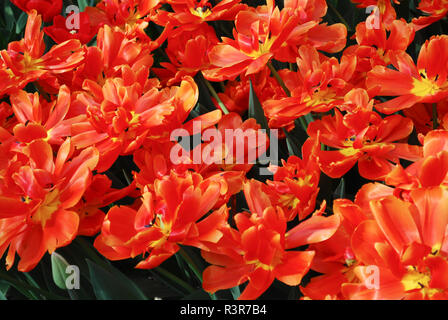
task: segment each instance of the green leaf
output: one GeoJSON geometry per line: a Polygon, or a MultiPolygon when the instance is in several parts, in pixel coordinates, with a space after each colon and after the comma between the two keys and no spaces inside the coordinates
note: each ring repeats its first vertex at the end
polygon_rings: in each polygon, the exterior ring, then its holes
{"type": "Polygon", "coordinates": [[[67,277],[65,281],[66,286],[70,286],[68,290],[64,290],[58,287],[53,280],[51,255],[46,255],[41,263],[39,264],[40,268],[40,274],[42,281],[42,287],[45,286],[49,291],[61,294],[68,294],[72,300],[84,300],[95,299],[92,287],[90,283],[88,268],[87,264],[85,260],[86,254],[75,241],[68,246],[59,248],[57,251],[66,261],[70,263],[71,267],[65,270],[67,277]]]}
{"type": "Polygon", "coordinates": [[[287,146],[289,155],[291,156],[293,155],[301,157],[301,151],[299,147],[299,143],[295,140],[293,135],[286,130],[284,128],[283,132],[285,133],[287,146]]]}
{"type": "Polygon", "coordinates": [[[346,190],[345,184],[345,180],[344,177],[342,177],[339,184],[334,192],[334,195],[335,199],[340,198],[345,198],[346,190]]]}
{"type": "Polygon", "coordinates": [[[52,272],[53,280],[54,282],[60,289],[67,290],[66,283],[66,279],[68,278],[68,274],[66,272],[67,268],[69,264],[61,255],[55,252],[53,252],[51,256],[51,260],[52,272]]]}
{"type": "MultiPolygon", "coordinates": [[[[21,274],[31,286],[36,288],[39,289],[40,289],[40,287],[39,285],[34,279],[31,275],[30,273],[26,272],[22,273],[21,274]]],[[[33,296],[35,300],[39,300],[40,298],[40,296],[39,295],[32,292],[30,292],[33,296]]]]}
{"type": "Polygon", "coordinates": [[[9,43],[9,42],[11,35],[8,30],[4,28],[0,28],[0,34],[4,35],[4,37],[0,37],[0,49],[6,49],[9,43]]]}
{"type": "Polygon", "coordinates": [[[235,286],[235,287],[229,289],[234,300],[237,300],[239,297],[241,293],[240,288],[239,286],[235,286]]]}
{"type": "Polygon", "coordinates": [[[209,294],[202,289],[197,289],[197,290],[183,297],[181,300],[210,300],[210,298],[209,294]]]}
{"type": "Polygon", "coordinates": [[[2,281],[0,281],[0,300],[7,300],[6,295],[10,287],[10,284],[6,282],[2,281]]]}
{"type": "Polygon", "coordinates": [[[90,280],[96,297],[100,300],[147,300],[147,298],[139,288],[129,278],[119,271],[111,266],[106,269],[87,259],[90,276],[90,280]]]}
{"type": "Polygon", "coordinates": [[[25,27],[25,26],[27,22],[28,16],[25,12],[21,12],[23,13],[19,16],[19,18],[16,23],[16,28],[15,30],[16,34],[20,34],[25,27]]]}
{"type": "Polygon", "coordinates": [[[149,270],[153,277],[174,291],[178,294],[185,295],[184,291],[190,293],[194,291],[194,288],[189,284],[169,271],[159,266],[153,269],[149,270]],[[179,289],[182,288],[182,290],[179,289]]]}
{"type": "Polygon", "coordinates": [[[314,119],[311,113],[307,113],[309,114],[304,115],[304,118],[307,124],[307,128],[309,124],[314,121],[314,119]]]}
{"type": "Polygon", "coordinates": [[[269,134],[269,128],[267,119],[264,113],[264,111],[259,100],[254,91],[253,86],[251,80],[250,81],[249,103],[248,114],[250,118],[252,118],[256,119],[257,123],[261,126],[261,128],[266,130],[267,134],[269,134]]]}
{"type": "Polygon", "coordinates": [[[214,89],[212,85],[206,80],[201,72],[198,72],[194,77],[194,79],[198,87],[199,93],[198,103],[203,106],[206,110],[210,108],[210,111],[215,109],[215,106],[213,102],[212,95],[217,93],[214,89]]]}
{"type": "Polygon", "coordinates": [[[16,276],[14,277],[9,275],[8,272],[0,272],[0,279],[10,284],[11,285],[28,299],[33,300],[37,295],[41,299],[50,299],[55,300],[64,299],[64,297],[58,295],[43,289],[37,288],[27,283],[26,281],[20,280],[19,281],[20,277],[16,276]]]}
{"type": "Polygon", "coordinates": [[[78,6],[80,10],[80,12],[83,12],[88,5],[88,4],[87,0],[78,0],[77,3],[78,1],[78,6]]]}
{"type": "Polygon", "coordinates": [[[13,10],[11,6],[10,1],[6,1],[4,8],[4,13],[6,24],[6,28],[11,32],[12,32],[15,22],[15,18],[13,10]]]}

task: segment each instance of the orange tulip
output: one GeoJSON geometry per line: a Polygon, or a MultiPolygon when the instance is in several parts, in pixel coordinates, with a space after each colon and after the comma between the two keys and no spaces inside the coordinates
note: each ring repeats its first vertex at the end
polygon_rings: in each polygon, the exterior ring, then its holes
{"type": "Polygon", "coordinates": [[[371,207],[375,220],[368,220],[361,223],[355,231],[352,238],[352,247],[357,259],[364,265],[356,267],[354,271],[360,283],[347,283],[342,285],[342,292],[348,299],[448,299],[448,283],[446,275],[448,268],[448,255],[445,232],[448,224],[448,215],[444,214],[448,211],[448,194],[446,190],[439,187],[425,189],[418,189],[411,191],[410,196],[411,202],[404,201],[392,196],[371,202],[371,207]],[[379,274],[379,286],[369,288],[365,284],[369,274],[366,269],[369,265],[377,266],[379,274]]]}
{"type": "Polygon", "coordinates": [[[147,257],[137,264],[136,268],[152,268],[159,265],[179,250],[179,244],[200,247],[206,247],[208,243],[216,243],[222,235],[220,229],[227,227],[227,207],[223,206],[209,215],[205,216],[216,204],[222,191],[223,184],[216,181],[202,178],[199,174],[188,171],[181,175],[172,172],[160,179],[155,180],[152,191],[148,188],[144,188],[142,195],[142,204],[137,210],[124,206],[115,206],[110,209],[102,225],[101,234],[95,239],[95,247],[110,260],[118,260],[136,256],[142,254],[147,257]]]}
{"type": "Polygon", "coordinates": [[[139,149],[134,152],[134,161],[140,170],[134,173],[136,187],[142,189],[148,185],[152,186],[156,179],[160,179],[168,174],[172,171],[179,175],[183,175],[190,170],[200,174],[204,178],[210,181],[215,181],[221,183],[223,188],[227,190],[225,193],[221,193],[214,208],[217,208],[228,202],[231,197],[241,191],[243,182],[245,179],[245,171],[237,171],[235,167],[231,170],[225,171],[221,170],[221,164],[207,163],[200,161],[197,164],[194,160],[194,150],[188,152],[184,152],[184,157],[176,160],[173,164],[171,150],[182,148],[181,144],[174,142],[159,142],[155,141],[150,143],[145,143],[143,148],[139,149]]]}
{"type": "Polygon", "coordinates": [[[10,95],[11,105],[19,124],[14,127],[14,134],[19,141],[24,142],[30,142],[35,139],[45,139],[51,144],[56,144],[60,145],[66,137],[70,136],[70,120],[65,119],[70,107],[70,90],[64,85],[60,87],[57,99],[49,103],[40,97],[37,93],[31,94],[21,90],[16,91],[10,95]],[[33,130],[29,129],[33,126],[33,130]]]}
{"type": "Polygon", "coordinates": [[[108,205],[129,195],[135,188],[135,184],[133,183],[126,187],[121,189],[111,188],[112,181],[105,175],[98,174],[93,176],[92,180],[89,186],[85,191],[82,197],[77,204],[73,207],[73,211],[77,212],[79,219],[78,235],[93,236],[97,234],[100,231],[105,215],[101,208],[108,206],[108,205]]]}
{"type": "MultiPolygon", "coordinates": [[[[87,92],[79,94],[77,98],[87,111],[84,120],[72,125],[73,143],[79,148],[95,145],[100,153],[100,163],[97,170],[101,172],[107,170],[113,163],[119,155],[130,154],[142,145],[145,139],[167,141],[174,129],[181,127],[190,112],[196,104],[198,97],[197,86],[191,77],[185,78],[178,87],[165,88],[160,90],[154,87],[145,92],[144,85],[139,83],[135,74],[128,70],[125,78],[109,78],[102,87],[93,81],[87,80],[84,85],[87,92]]],[[[220,119],[221,113],[217,111],[202,116],[202,118],[211,117],[211,122],[215,123],[220,119]]]]}
{"type": "Polygon", "coordinates": [[[300,46],[297,59],[298,72],[286,71],[280,73],[285,82],[285,84],[291,92],[291,97],[287,97],[280,99],[269,99],[263,102],[263,107],[268,118],[270,127],[278,127],[291,126],[295,120],[302,116],[311,112],[325,112],[330,110],[343,102],[345,94],[349,92],[353,86],[350,81],[355,71],[356,65],[356,57],[352,56],[343,56],[340,63],[334,58],[328,58],[310,46],[300,46]]]}
{"type": "Polygon", "coordinates": [[[363,21],[356,26],[356,37],[357,45],[349,46],[344,50],[344,54],[356,56],[357,62],[357,67],[356,69],[359,74],[354,77],[358,80],[354,84],[358,82],[361,87],[365,87],[366,76],[365,73],[371,71],[375,66],[380,65],[387,67],[391,63],[393,55],[398,51],[406,51],[408,47],[414,39],[415,31],[412,25],[408,24],[403,20],[394,20],[390,25],[380,24],[378,28],[373,28],[363,21]]]}
{"type": "Polygon", "coordinates": [[[35,140],[22,147],[20,151],[27,159],[21,163],[18,162],[8,170],[8,177],[5,178],[7,185],[3,187],[0,199],[0,255],[2,255],[9,246],[6,262],[9,269],[13,266],[16,252],[20,257],[18,270],[28,272],[36,266],[46,252],[52,253],[55,249],[69,244],[76,236],[79,224],[79,216],[73,209],[83,195],[90,183],[92,172],[98,161],[98,152],[93,148],[87,148],[73,158],[73,146],[68,138],[61,146],[55,158],[51,146],[43,140],[35,140]]]}
{"type": "Polygon", "coordinates": [[[320,146],[317,140],[308,139],[304,144],[302,148],[302,159],[295,156],[290,156],[287,161],[282,160],[282,166],[277,167],[274,174],[273,181],[267,180],[266,183],[271,189],[269,194],[276,204],[280,206],[284,209],[288,221],[293,220],[297,215],[300,221],[304,219],[315,210],[316,199],[319,191],[319,186],[320,170],[317,158],[317,152],[320,146]]]}
{"type": "MultiPolygon", "coordinates": [[[[226,82],[224,92],[217,93],[219,97],[229,111],[238,112],[236,113],[242,114],[248,109],[249,103],[250,84],[249,81],[251,81],[255,93],[260,102],[262,103],[267,100],[274,98],[282,98],[286,97],[285,93],[278,83],[276,79],[270,76],[270,71],[268,67],[265,67],[259,72],[249,76],[241,75],[238,80],[230,81],[226,82]]],[[[217,108],[220,106],[215,103],[217,108]]]]}
{"type": "Polygon", "coordinates": [[[25,31],[25,35],[22,40],[9,43],[7,50],[2,50],[0,53],[2,63],[1,68],[0,77],[5,78],[0,85],[0,97],[2,95],[24,87],[29,83],[38,80],[44,80],[51,77],[56,77],[61,74],[71,71],[82,63],[84,58],[84,53],[81,49],[81,43],[77,40],[69,40],[53,47],[49,51],[45,53],[45,44],[43,38],[43,32],[41,31],[42,19],[34,9],[29,15],[25,31]]]}
{"type": "Polygon", "coordinates": [[[360,175],[368,179],[383,179],[394,168],[391,162],[398,163],[399,157],[413,161],[418,160],[421,156],[421,148],[417,146],[412,146],[405,143],[398,143],[394,141],[405,139],[413,130],[412,121],[401,116],[395,115],[383,119],[377,114],[373,112],[367,112],[364,117],[349,114],[344,117],[336,108],[335,117],[327,116],[310,124],[308,128],[308,134],[315,138],[320,131],[320,142],[339,150],[326,151],[322,150],[318,153],[320,168],[331,177],[342,177],[357,161],[360,175]]]}
{"type": "MultiPolygon", "coordinates": [[[[423,139],[423,154],[422,158],[404,169],[401,165],[397,165],[386,177],[385,181],[390,185],[394,186],[401,191],[407,193],[413,189],[418,187],[422,187],[426,188],[447,185],[448,181],[448,151],[445,150],[448,145],[448,131],[442,130],[435,130],[429,132],[423,139]]],[[[403,193],[401,196],[404,197],[403,193]]]]}
{"type": "Polygon", "coordinates": [[[378,89],[377,95],[388,96],[398,96],[388,101],[375,106],[380,112],[388,114],[411,107],[417,103],[436,103],[448,97],[447,65],[448,61],[448,36],[444,35],[433,37],[422,45],[416,66],[410,56],[403,52],[399,51],[391,55],[392,63],[398,71],[387,68],[383,66],[376,66],[373,70],[368,73],[366,83],[369,89],[378,89]]]}
{"type": "Polygon", "coordinates": [[[226,79],[234,79],[241,74],[249,75],[260,71],[274,55],[274,52],[279,49],[284,42],[292,34],[293,30],[302,28],[309,29],[308,25],[302,26],[298,25],[299,17],[295,15],[289,15],[284,11],[280,12],[279,8],[274,6],[273,1],[268,1],[267,6],[260,7],[259,11],[240,11],[235,19],[234,40],[226,37],[222,37],[222,42],[211,49],[209,56],[212,66],[205,75],[209,80],[220,81],[226,79]]]}
{"type": "Polygon", "coordinates": [[[259,6],[254,10],[240,11],[235,18],[235,28],[233,33],[234,39],[222,37],[222,42],[213,47],[209,55],[210,61],[212,65],[205,75],[210,80],[218,81],[232,79],[241,74],[250,75],[259,71],[273,58],[282,61],[295,62],[298,46],[307,44],[324,51],[333,52],[339,51],[345,46],[346,30],[344,25],[340,24],[329,26],[319,23],[321,17],[325,15],[326,9],[326,1],[306,1],[302,3],[295,1],[288,1],[282,10],[275,6],[274,1],[268,0],[266,6],[259,6]]]}
{"type": "Polygon", "coordinates": [[[150,17],[158,24],[165,25],[169,22],[176,26],[185,25],[201,24],[208,21],[225,20],[233,20],[238,12],[247,8],[247,5],[241,4],[241,0],[223,0],[214,5],[207,0],[167,0],[166,2],[170,5],[174,12],[170,12],[163,10],[159,10],[153,15],[150,17]]]}
{"type": "Polygon", "coordinates": [[[195,76],[197,72],[207,68],[210,64],[208,56],[208,52],[212,46],[218,43],[215,31],[213,28],[205,23],[197,25],[183,25],[170,32],[167,39],[168,44],[166,50],[166,54],[170,59],[171,63],[162,62],[161,65],[165,68],[154,68],[152,69],[165,84],[170,85],[180,82],[183,76],[195,76]]]}
{"type": "MultiPolygon", "coordinates": [[[[144,90],[148,90],[152,87],[159,86],[159,81],[153,78],[148,79],[149,73],[153,63],[153,59],[151,51],[158,47],[159,43],[156,41],[136,41],[131,37],[117,27],[113,28],[107,25],[99,29],[97,37],[97,46],[87,47],[85,50],[85,62],[72,72],[69,79],[65,79],[70,85],[73,91],[82,91],[87,90],[83,87],[85,80],[91,80],[99,85],[103,85],[106,79],[120,77],[130,82],[139,82],[144,90]]],[[[81,113],[86,113],[81,109],[81,113]]]]}
{"type": "MultiPolygon", "coordinates": [[[[396,18],[396,13],[394,9],[390,0],[354,0],[353,2],[357,3],[357,6],[361,8],[366,8],[372,6],[371,15],[372,19],[378,20],[379,25],[383,24],[387,26],[393,22],[396,18]]],[[[399,4],[399,0],[393,0],[394,3],[399,4]]],[[[375,21],[370,22],[373,24],[375,21]]]]}
{"type": "MultiPolygon", "coordinates": [[[[238,299],[242,300],[258,298],[272,283],[276,279],[290,286],[297,286],[309,269],[315,252],[307,250],[303,251],[288,250],[304,245],[326,240],[336,231],[339,225],[339,216],[326,217],[315,215],[308,220],[287,231],[286,218],[283,211],[280,207],[273,207],[265,196],[261,193],[255,193],[247,192],[257,186],[247,186],[244,191],[252,214],[240,213],[234,216],[237,229],[227,229],[223,236],[215,246],[211,246],[206,250],[202,250],[203,257],[212,265],[205,269],[203,275],[203,288],[210,292],[234,287],[248,281],[250,281],[238,299]]],[[[261,183],[251,179],[248,185],[261,183]]]]}
{"type": "Polygon", "coordinates": [[[356,281],[355,269],[359,264],[352,249],[352,235],[360,223],[373,217],[368,203],[372,200],[380,199],[393,194],[393,188],[377,183],[371,183],[363,186],[358,192],[354,203],[347,199],[336,199],[333,204],[333,213],[341,218],[341,225],[332,237],[324,241],[310,245],[309,249],[316,252],[311,269],[323,274],[312,278],[308,284],[300,288],[306,299],[318,300],[330,298],[333,299],[344,299],[341,289],[342,283],[350,283],[356,281]]]}
{"type": "Polygon", "coordinates": [[[447,4],[443,1],[439,0],[423,0],[419,2],[417,9],[423,12],[425,15],[419,17],[412,20],[412,24],[417,31],[422,29],[433,23],[438,21],[444,18],[448,12],[448,8],[447,4]]]}
{"type": "Polygon", "coordinates": [[[148,25],[148,17],[144,17],[147,15],[158,6],[160,1],[156,0],[102,0],[94,7],[86,7],[85,11],[90,21],[93,28],[100,28],[106,25],[118,28],[125,32],[132,37],[140,37],[146,39],[148,38],[144,30],[148,25]]]}

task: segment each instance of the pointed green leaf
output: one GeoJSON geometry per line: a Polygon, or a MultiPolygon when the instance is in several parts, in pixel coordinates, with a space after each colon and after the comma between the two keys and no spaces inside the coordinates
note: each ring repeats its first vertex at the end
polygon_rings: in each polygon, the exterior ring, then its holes
{"type": "Polygon", "coordinates": [[[6,295],[10,287],[10,284],[6,282],[0,281],[0,300],[7,300],[6,295]]]}
{"type": "Polygon", "coordinates": [[[88,4],[87,0],[78,0],[77,3],[78,1],[78,6],[81,12],[85,10],[85,9],[88,5],[88,4]]]}
{"type": "Polygon", "coordinates": [[[295,140],[293,135],[286,130],[284,128],[283,132],[285,133],[286,137],[286,141],[289,155],[291,156],[293,155],[301,157],[301,151],[299,147],[299,143],[295,140]]]}
{"type": "Polygon", "coordinates": [[[249,103],[249,107],[248,112],[250,118],[254,118],[261,127],[262,129],[266,129],[266,131],[269,135],[269,130],[268,121],[265,115],[264,111],[258,98],[255,93],[251,80],[250,81],[249,103]]]}
{"type": "Polygon", "coordinates": [[[51,261],[53,280],[54,282],[60,289],[67,290],[66,284],[66,280],[68,276],[66,272],[67,268],[69,264],[61,255],[55,252],[54,251],[51,255],[51,261]]]}
{"type": "Polygon", "coordinates": [[[305,115],[304,114],[304,118],[306,122],[307,126],[312,122],[314,121],[314,119],[311,113],[309,113],[305,115]]]}
{"type": "Polygon", "coordinates": [[[210,300],[210,298],[209,294],[202,289],[197,289],[197,290],[183,297],[181,300],[210,300]]]}
{"type": "Polygon", "coordinates": [[[194,77],[194,79],[198,87],[199,92],[198,103],[199,103],[207,109],[210,108],[213,109],[211,110],[215,109],[212,97],[212,94],[207,84],[211,85],[207,82],[207,81],[203,76],[202,72],[198,72],[194,77]]]}
{"type": "Polygon", "coordinates": [[[335,199],[340,198],[345,198],[346,193],[345,180],[343,176],[340,180],[340,182],[336,189],[335,188],[334,195],[335,199]]]}
{"type": "Polygon", "coordinates": [[[111,266],[107,269],[87,259],[90,276],[90,280],[96,297],[100,300],[147,300],[147,298],[134,282],[118,270],[111,266]]]}
{"type": "Polygon", "coordinates": [[[24,12],[22,12],[22,13],[19,17],[19,18],[16,23],[16,31],[15,29],[16,34],[20,34],[25,27],[25,26],[27,22],[28,15],[24,12]]]}
{"type": "Polygon", "coordinates": [[[18,280],[21,278],[18,276],[11,276],[6,272],[0,272],[0,279],[8,283],[12,286],[24,296],[32,301],[37,295],[41,299],[48,299],[57,300],[65,298],[63,297],[43,289],[38,288],[31,285],[25,280],[18,280]]]}
{"type": "Polygon", "coordinates": [[[11,6],[10,1],[6,1],[4,8],[4,15],[6,23],[6,28],[11,32],[13,29],[15,22],[15,18],[13,10],[11,6]]]}
{"type": "Polygon", "coordinates": [[[234,300],[237,300],[239,297],[241,293],[240,288],[239,286],[235,286],[235,287],[229,289],[234,300]]]}

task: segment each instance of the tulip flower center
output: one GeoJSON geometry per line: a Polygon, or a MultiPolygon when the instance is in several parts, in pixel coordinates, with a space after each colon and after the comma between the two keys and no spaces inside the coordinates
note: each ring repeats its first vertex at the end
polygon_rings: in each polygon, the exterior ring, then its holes
{"type": "Polygon", "coordinates": [[[273,266],[269,265],[263,263],[258,260],[257,260],[253,262],[255,264],[256,268],[260,268],[266,271],[271,271],[275,268],[273,266]]]}
{"type": "Polygon", "coordinates": [[[319,88],[315,89],[314,88],[314,92],[311,95],[307,96],[304,100],[304,102],[306,102],[308,106],[317,106],[323,104],[328,104],[334,101],[336,96],[336,94],[334,91],[327,89],[322,90],[319,88]]]}
{"type": "Polygon", "coordinates": [[[282,260],[282,254],[280,251],[276,250],[273,255],[269,264],[265,263],[266,261],[263,262],[258,259],[247,261],[245,262],[248,264],[254,265],[255,269],[260,268],[266,271],[273,271],[277,265],[281,264],[282,260]]]}
{"type": "MultiPolygon", "coordinates": [[[[286,194],[280,195],[279,199],[279,203],[289,208],[295,209],[300,202],[300,198],[299,200],[294,194],[288,193],[286,194]]],[[[311,175],[306,175],[303,177],[299,177],[296,179],[290,180],[292,179],[288,179],[290,183],[294,183],[298,188],[309,187],[313,187],[312,178],[314,177],[311,175]]]]}
{"type": "Polygon", "coordinates": [[[258,45],[258,50],[254,50],[250,53],[246,53],[248,56],[255,59],[263,55],[264,54],[269,53],[272,46],[275,40],[275,38],[271,38],[267,37],[266,38],[264,42],[259,41],[261,42],[258,45]]]}
{"type": "Polygon", "coordinates": [[[352,147],[347,147],[349,148],[344,148],[339,150],[339,152],[345,156],[352,156],[360,152],[360,150],[358,149],[356,149],[352,147]]]}
{"type": "Polygon", "coordinates": [[[414,266],[408,266],[408,273],[403,277],[401,281],[404,287],[404,291],[420,290],[423,296],[431,296],[438,292],[439,290],[435,288],[430,287],[431,278],[431,274],[429,270],[422,272],[414,266]]]}
{"type": "Polygon", "coordinates": [[[426,77],[426,72],[422,70],[421,75],[421,79],[413,79],[413,86],[414,86],[410,93],[414,94],[416,96],[421,97],[430,96],[436,94],[439,90],[440,89],[438,85],[426,77]]]}
{"type": "Polygon", "coordinates": [[[41,67],[37,65],[43,60],[41,59],[35,59],[27,52],[25,52],[23,56],[23,62],[22,60],[23,68],[23,72],[29,72],[37,70],[39,70],[41,67]]]}
{"type": "Polygon", "coordinates": [[[52,214],[58,209],[60,204],[59,195],[59,191],[56,189],[46,194],[45,198],[37,210],[32,216],[32,220],[37,223],[41,223],[43,228],[46,224],[47,220],[51,218],[52,214]]]}
{"type": "Polygon", "coordinates": [[[290,208],[295,209],[300,202],[300,200],[292,194],[283,194],[285,195],[280,195],[279,202],[281,205],[290,208]]]}
{"type": "Polygon", "coordinates": [[[198,7],[194,9],[190,9],[190,10],[192,14],[201,18],[204,19],[207,17],[212,13],[211,9],[207,6],[201,6],[203,7],[198,7]]]}
{"type": "Polygon", "coordinates": [[[418,289],[422,289],[428,286],[431,279],[430,274],[422,272],[419,272],[416,268],[411,266],[409,269],[408,273],[402,278],[402,283],[406,292],[407,291],[418,289]]]}
{"type": "Polygon", "coordinates": [[[171,229],[171,224],[165,223],[165,222],[162,215],[161,214],[157,214],[156,216],[156,220],[154,224],[155,225],[159,228],[162,233],[168,236],[169,236],[171,229]]]}

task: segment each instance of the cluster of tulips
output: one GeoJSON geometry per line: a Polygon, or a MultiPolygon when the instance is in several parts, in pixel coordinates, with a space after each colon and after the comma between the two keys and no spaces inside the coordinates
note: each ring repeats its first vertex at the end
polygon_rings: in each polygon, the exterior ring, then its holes
{"type": "Polygon", "coordinates": [[[302,299],[448,299],[448,36],[441,32],[422,39],[421,33],[436,25],[446,29],[447,1],[423,0],[416,3],[419,15],[406,19],[397,14],[401,4],[395,0],[355,0],[353,5],[362,12],[373,7],[351,31],[343,18],[336,24],[327,20],[332,0],[271,0],[255,4],[238,0],[102,0],[63,16],[66,5],[62,0],[10,0],[27,15],[23,37],[0,51],[0,253],[7,268],[30,273],[46,255],[68,245],[78,236],[90,237],[98,253],[111,261],[137,259],[137,269],[156,269],[188,247],[198,251],[206,267],[199,274],[201,288],[210,294],[237,287],[242,289],[238,299],[259,299],[276,281],[298,289],[302,299]],[[267,168],[272,174],[262,178],[253,173],[259,166],[246,155],[255,149],[257,156],[268,150],[269,138],[251,145],[237,138],[214,145],[214,161],[197,161],[193,155],[195,148],[206,148],[210,141],[199,141],[199,145],[186,149],[182,141],[204,131],[221,132],[240,129],[248,137],[256,132],[275,131],[280,147],[286,146],[287,154],[267,168]],[[341,197],[322,195],[328,181],[337,181],[341,197]],[[344,185],[363,181],[355,194],[344,194],[344,185]],[[111,177],[124,173],[127,183],[117,186],[111,177]],[[188,136],[173,140],[172,132],[181,128],[188,136]],[[182,150],[182,161],[173,161],[173,150],[182,150]],[[245,162],[235,153],[238,148],[246,153],[245,162]]]}

